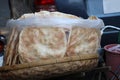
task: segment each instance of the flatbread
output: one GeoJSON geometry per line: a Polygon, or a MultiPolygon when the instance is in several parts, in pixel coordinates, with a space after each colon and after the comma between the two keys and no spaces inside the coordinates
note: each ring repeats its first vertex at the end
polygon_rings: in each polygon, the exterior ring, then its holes
{"type": "Polygon", "coordinates": [[[57,12],[51,12],[51,16],[55,17],[59,17],[58,18],[60,17],[63,18],[76,19],[80,19],[80,17],[70,14],[59,12],[55,11],[57,12]]]}
{"type": "Polygon", "coordinates": [[[19,33],[16,27],[12,28],[12,29],[9,40],[8,41],[6,48],[6,51],[4,57],[4,65],[11,65],[18,64],[17,61],[17,55],[18,57],[17,48],[18,50],[17,46],[19,39],[19,33]]]}
{"type": "Polygon", "coordinates": [[[19,19],[24,19],[36,16],[32,13],[25,13],[27,14],[23,14],[19,19]]]}
{"type": "Polygon", "coordinates": [[[55,17],[60,18],[64,18],[75,19],[79,19],[80,17],[70,14],[63,13],[61,12],[56,12],[58,11],[54,12],[44,11],[39,11],[41,12],[29,13],[25,14],[20,17],[19,19],[24,19],[32,17],[36,17],[34,16],[38,17],[43,18],[55,17]]]}
{"type": "Polygon", "coordinates": [[[100,44],[99,41],[100,43],[99,39],[100,41],[100,31],[99,30],[95,28],[91,28],[79,27],[73,27],[70,33],[70,35],[68,43],[67,55],[70,56],[78,54],[83,54],[90,53],[88,54],[96,53],[98,48],[99,48],[100,44]]]}
{"type": "Polygon", "coordinates": [[[50,27],[29,27],[25,28],[21,31],[20,35],[19,40],[18,52],[20,56],[20,59],[24,62],[22,63],[31,62],[37,60],[43,59],[58,58],[64,57],[66,50],[66,43],[67,43],[65,34],[64,29],[60,28],[50,27]]]}

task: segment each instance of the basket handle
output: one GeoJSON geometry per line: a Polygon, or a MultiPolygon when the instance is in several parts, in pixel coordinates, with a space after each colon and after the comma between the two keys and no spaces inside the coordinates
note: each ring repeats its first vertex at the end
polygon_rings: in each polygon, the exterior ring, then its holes
{"type": "Polygon", "coordinates": [[[108,28],[112,28],[120,31],[120,28],[114,26],[108,25],[106,26],[105,27],[101,29],[101,37],[103,34],[104,30],[108,28]]]}

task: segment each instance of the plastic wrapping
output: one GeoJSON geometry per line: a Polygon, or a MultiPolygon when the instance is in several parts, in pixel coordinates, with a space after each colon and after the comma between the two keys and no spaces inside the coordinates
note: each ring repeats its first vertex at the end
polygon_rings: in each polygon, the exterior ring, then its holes
{"type": "Polygon", "coordinates": [[[33,14],[25,14],[18,19],[14,20],[12,19],[8,21],[6,26],[9,27],[15,27],[15,26],[24,28],[25,27],[29,27],[33,26],[40,27],[47,27],[45,26],[49,27],[47,26],[54,27],[58,27],[69,28],[69,29],[74,26],[85,27],[93,28],[97,28],[99,29],[105,26],[104,25],[104,24],[102,20],[96,17],[91,17],[87,19],[80,18],[76,16],[68,14],[60,13],[59,12],[59,16],[57,11],[55,15],[55,12],[50,12],[52,13],[44,11],[42,12],[41,10],[41,12],[33,14]]]}
{"type": "Polygon", "coordinates": [[[19,35],[23,29],[30,27],[42,27],[40,28],[47,27],[45,28],[49,27],[54,28],[52,27],[64,28],[65,30],[66,35],[67,39],[67,48],[66,52],[64,56],[70,56],[72,53],[77,54],[88,54],[97,53],[97,49],[100,48],[100,40],[101,36],[100,33],[100,29],[104,27],[104,24],[102,20],[96,17],[90,17],[87,19],[80,18],[76,16],[68,14],[61,13],[57,12],[51,12],[43,11],[38,13],[32,14],[25,14],[18,19],[14,20],[12,19],[8,21],[6,26],[10,28],[14,28],[11,32],[8,42],[8,47],[6,48],[5,61],[5,65],[9,65],[16,64],[23,62],[24,61],[19,61],[15,62],[16,60],[20,60],[18,51],[17,47],[19,46],[19,35]],[[75,27],[79,28],[77,33],[81,35],[77,35],[73,33],[75,35],[72,35],[72,30],[74,33],[74,29],[72,28],[77,28],[75,27]],[[72,43],[75,42],[74,45],[71,46],[71,42],[72,43]],[[74,48],[75,51],[73,52],[70,51],[74,48]],[[13,60],[12,58],[11,54],[13,54],[14,56],[13,60]],[[80,33],[82,30],[83,32],[84,33],[80,33]],[[76,36],[77,37],[75,39],[74,36],[76,36]],[[79,46],[80,47],[75,47],[75,46],[79,46]],[[14,54],[16,54],[17,53],[16,57],[15,55],[14,54]],[[84,29],[86,31],[83,31],[84,29]],[[78,38],[79,36],[80,38],[80,39],[78,38]],[[12,42],[12,43],[10,42],[11,40],[12,42]],[[11,45],[12,47],[12,48],[10,47],[11,45]],[[92,31],[93,29],[93,33],[92,31]],[[93,38],[93,34],[94,36],[93,38]],[[16,35],[16,39],[15,37],[16,35]],[[72,40],[73,37],[73,41],[72,40]],[[95,40],[91,40],[93,39],[95,40]],[[10,51],[11,53],[9,53],[10,51]],[[10,57],[8,56],[10,55],[10,57]],[[96,42],[93,42],[94,41],[96,42]],[[90,46],[87,46],[88,45],[90,46]],[[9,57],[9,60],[8,58],[9,57]],[[95,33],[95,35],[94,34],[95,33]]]}

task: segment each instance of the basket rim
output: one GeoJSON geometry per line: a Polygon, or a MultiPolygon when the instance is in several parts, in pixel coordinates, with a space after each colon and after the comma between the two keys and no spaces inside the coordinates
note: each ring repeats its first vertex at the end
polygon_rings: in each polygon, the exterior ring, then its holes
{"type": "Polygon", "coordinates": [[[88,54],[90,55],[86,54],[82,54],[74,56],[70,56],[68,58],[67,56],[62,58],[54,59],[56,58],[52,59],[44,60],[35,61],[28,63],[21,64],[17,64],[9,66],[4,66],[0,67],[0,72],[9,71],[17,70],[22,69],[35,67],[39,66],[43,66],[48,65],[57,64],[71,62],[79,61],[88,60],[95,60],[99,58],[99,55],[95,53],[96,54],[88,54]]]}

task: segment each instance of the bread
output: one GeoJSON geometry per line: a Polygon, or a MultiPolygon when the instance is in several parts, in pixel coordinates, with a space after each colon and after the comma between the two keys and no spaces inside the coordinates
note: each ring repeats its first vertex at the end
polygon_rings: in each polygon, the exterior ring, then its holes
{"type": "Polygon", "coordinates": [[[46,27],[26,27],[28,28],[24,28],[21,32],[19,38],[19,43],[18,50],[20,58],[23,62],[23,63],[30,62],[37,60],[43,59],[58,58],[64,57],[66,50],[66,45],[67,43],[65,33],[63,29],[62,28],[46,27]]]}
{"type": "Polygon", "coordinates": [[[6,49],[4,56],[4,65],[11,65],[18,64],[19,63],[17,59],[18,59],[18,47],[19,37],[19,33],[16,27],[15,26],[12,30],[7,44],[6,49]]]}
{"type": "Polygon", "coordinates": [[[26,13],[28,14],[24,14],[18,19],[24,19],[29,18],[35,16],[33,13],[26,13]]]}
{"type": "Polygon", "coordinates": [[[88,54],[86,53],[92,54],[93,53],[97,53],[97,49],[98,49],[100,45],[99,46],[100,35],[100,31],[98,29],[94,28],[79,27],[73,27],[70,33],[68,44],[67,55],[70,56],[80,54],[88,54]]]}
{"type": "Polygon", "coordinates": [[[74,19],[78,19],[80,18],[74,15],[70,14],[68,14],[55,11],[57,12],[42,11],[39,11],[41,12],[37,12],[33,14],[34,13],[28,13],[23,15],[18,19],[24,19],[36,16],[36,17],[45,18],[51,17],[64,18],[74,19]]]}
{"type": "MultiPolygon", "coordinates": [[[[61,58],[67,55],[67,56],[71,56],[79,54],[90,54],[97,53],[97,49],[99,48],[100,44],[100,30],[96,28],[91,28],[91,27],[93,24],[89,27],[86,20],[82,19],[80,20],[80,18],[76,16],[59,12],[54,12],[42,11],[32,14],[25,14],[18,19],[16,20],[11,21],[12,25],[10,26],[17,26],[18,31],[14,30],[13,30],[9,40],[7,44],[5,60],[6,64],[12,65],[18,62],[23,63],[31,62],[40,60],[44,60],[54,58],[61,58]],[[80,22],[80,25],[78,24],[76,26],[76,21],[78,23],[80,22]],[[84,22],[81,22],[79,21],[83,21],[84,22]],[[58,22],[61,21],[61,23],[58,22]],[[43,22],[42,20],[43,18],[43,22]],[[45,18],[45,22],[44,20],[45,18]],[[33,20],[33,24],[32,22],[33,20]],[[86,25],[87,23],[87,27],[86,25]]],[[[88,19],[92,20],[96,20],[96,18],[95,17],[91,17],[88,19]]],[[[89,24],[91,23],[89,20],[89,24]]]]}

